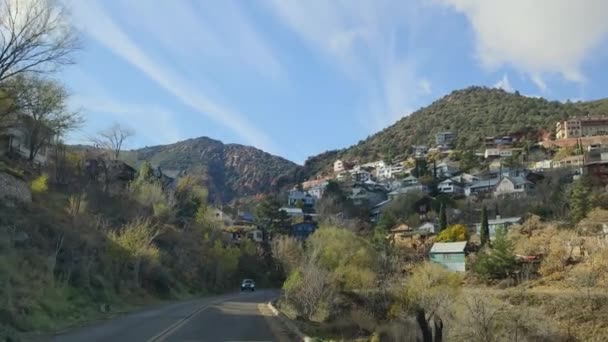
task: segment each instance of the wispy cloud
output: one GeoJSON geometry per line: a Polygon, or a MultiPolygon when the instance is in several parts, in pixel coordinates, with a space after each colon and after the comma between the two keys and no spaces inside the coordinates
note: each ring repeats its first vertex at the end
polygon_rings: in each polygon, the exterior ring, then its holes
{"type": "Polygon", "coordinates": [[[231,129],[248,143],[275,153],[279,151],[267,135],[258,129],[241,114],[211,98],[208,93],[199,87],[187,78],[176,72],[170,67],[155,60],[136,44],[129,37],[106,12],[98,2],[92,1],[72,1],[71,6],[78,26],[82,28],[86,33],[117,55],[127,61],[183,103],[200,113],[231,129]]]}
{"type": "MultiPolygon", "coordinates": [[[[113,123],[119,123],[135,129],[137,135],[147,144],[165,144],[172,143],[184,139],[175,121],[176,114],[167,109],[159,105],[123,102],[118,102],[114,99],[108,97],[98,96],[91,97],[81,96],[74,96],[71,100],[72,105],[85,111],[90,115],[97,116],[101,116],[103,120],[108,122],[108,127],[113,123]]],[[[98,131],[83,131],[81,136],[72,137],[78,142],[90,143],[90,137],[95,135],[98,131]]]]}
{"type": "Polygon", "coordinates": [[[397,46],[395,36],[405,31],[415,22],[412,9],[417,8],[414,3],[402,3],[386,1],[351,1],[337,0],[333,1],[315,0],[306,1],[290,0],[268,0],[265,4],[284,24],[296,33],[324,58],[328,58],[336,67],[350,77],[366,96],[362,101],[361,120],[367,130],[375,131],[392,123],[397,119],[409,113],[418,102],[420,97],[431,92],[431,82],[418,74],[415,56],[401,46],[397,46]]]}
{"type": "Polygon", "coordinates": [[[543,79],[546,73],[557,73],[565,79],[573,82],[582,83],[586,79],[581,69],[581,65],[589,55],[608,34],[608,22],[604,16],[608,11],[608,1],[600,0],[573,1],[569,0],[513,0],[509,1],[495,0],[436,0],[465,14],[475,31],[477,40],[477,55],[481,63],[486,67],[493,69],[506,65],[511,66],[528,75],[541,91],[547,91],[547,85],[543,79]]]}
{"type": "Polygon", "coordinates": [[[514,89],[511,85],[510,81],[506,73],[505,73],[501,79],[496,83],[492,87],[502,89],[508,92],[512,92],[515,90],[514,89]]]}

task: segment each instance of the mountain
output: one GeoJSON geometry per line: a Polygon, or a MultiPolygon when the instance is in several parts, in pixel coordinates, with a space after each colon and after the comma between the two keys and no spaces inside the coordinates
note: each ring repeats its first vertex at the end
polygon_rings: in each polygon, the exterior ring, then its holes
{"type": "Polygon", "coordinates": [[[302,172],[305,178],[310,177],[331,169],[331,164],[336,159],[363,162],[406,155],[411,145],[434,145],[435,134],[442,131],[451,131],[458,134],[457,147],[465,149],[475,149],[483,147],[483,137],[511,133],[520,133],[532,136],[554,131],[556,121],[577,115],[596,114],[608,114],[608,99],[588,102],[565,103],[521,95],[517,92],[511,93],[498,89],[479,87],[471,87],[455,91],[437,100],[428,106],[420,109],[389,127],[348,148],[326,152],[308,159],[302,172]]]}
{"type": "Polygon", "coordinates": [[[238,198],[268,193],[278,189],[285,185],[294,183],[293,177],[297,174],[299,166],[283,158],[273,155],[252,147],[235,144],[227,144],[205,137],[190,139],[172,144],[149,147],[124,152],[122,158],[128,163],[137,167],[145,160],[150,161],[154,167],[160,167],[163,173],[172,176],[181,175],[185,173],[202,175],[209,190],[210,201],[218,203],[224,203],[238,198]]]}

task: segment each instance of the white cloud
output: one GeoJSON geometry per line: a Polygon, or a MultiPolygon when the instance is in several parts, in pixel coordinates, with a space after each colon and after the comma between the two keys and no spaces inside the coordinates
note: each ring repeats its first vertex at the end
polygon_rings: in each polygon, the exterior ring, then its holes
{"type": "Polygon", "coordinates": [[[563,0],[438,0],[465,14],[471,23],[476,34],[477,55],[484,66],[493,69],[507,64],[527,74],[542,91],[546,91],[547,87],[541,76],[547,73],[557,73],[567,80],[580,83],[585,81],[585,76],[581,69],[581,65],[594,49],[608,35],[608,21],[605,17],[608,12],[608,0],[585,0],[581,1],[563,0]]]}
{"type": "Polygon", "coordinates": [[[316,51],[320,56],[328,59],[340,70],[350,77],[365,96],[360,111],[362,125],[368,130],[375,130],[385,127],[410,112],[417,102],[419,96],[427,94],[431,91],[431,84],[429,80],[419,77],[416,67],[416,60],[410,51],[404,51],[403,46],[397,46],[396,36],[406,31],[417,19],[414,14],[415,3],[403,3],[388,1],[359,1],[337,0],[332,1],[318,0],[303,1],[295,0],[269,0],[263,3],[288,27],[296,33],[316,51]]]}
{"type": "Polygon", "coordinates": [[[504,73],[502,78],[497,83],[492,86],[495,88],[497,88],[502,89],[508,92],[513,92],[514,90],[510,83],[509,79],[506,73],[504,73]]]}
{"type": "Polygon", "coordinates": [[[97,2],[92,1],[73,1],[71,5],[77,24],[81,28],[93,38],[119,56],[137,68],[163,88],[189,107],[229,128],[243,138],[246,142],[268,151],[276,153],[277,149],[268,136],[258,129],[238,112],[219,103],[213,99],[186,78],[175,72],[169,67],[155,61],[129,38],[97,2]]]}

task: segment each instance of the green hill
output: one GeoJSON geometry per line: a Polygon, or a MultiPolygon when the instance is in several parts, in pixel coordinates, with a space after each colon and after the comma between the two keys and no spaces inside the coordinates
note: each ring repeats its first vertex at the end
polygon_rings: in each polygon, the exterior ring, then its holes
{"type": "Polygon", "coordinates": [[[338,158],[350,161],[369,161],[406,155],[411,145],[433,145],[436,133],[443,131],[451,131],[458,134],[457,147],[471,149],[480,148],[483,144],[483,137],[512,133],[537,134],[541,132],[553,132],[556,121],[577,115],[594,114],[608,114],[608,99],[589,102],[565,103],[521,95],[517,92],[511,93],[498,89],[479,87],[470,87],[465,89],[455,91],[437,100],[428,106],[420,109],[392,125],[355,145],[341,150],[330,151],[307,159],[303,173],[307,177],[313,176],[324,170],[329,170],[332,162],[338,158]]]}
{"type": "Polygon", "coordinates": [[[298,167],[295,163],[252,147],[235,144],[227,144],[205,137],[187,140],[168,145],[153,146],[125,152],[122,158],[131,165],[138,167],[144,160],[148,160],[156,167],[161,167],[164,173],[174,177],[186,173],[202,175],[210,194],[210,201],[224,203],[236,198],[251,196],[268,193],[278,189],[288,183],[292,183],[298,167]]]}

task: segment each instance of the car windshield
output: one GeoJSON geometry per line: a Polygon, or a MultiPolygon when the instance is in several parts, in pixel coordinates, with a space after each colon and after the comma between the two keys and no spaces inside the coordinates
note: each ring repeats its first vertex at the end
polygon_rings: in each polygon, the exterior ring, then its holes
{"type": "Polygon", "coordinates": [[[243,279],[243,284],[253,284],[254,282],[253,280],[249,279],[245,279],[244,281],[243,279]]]}

